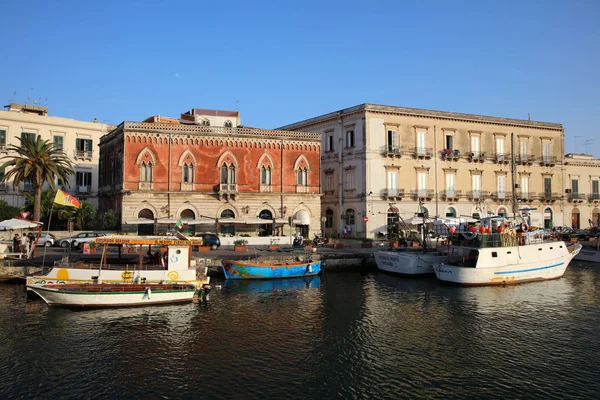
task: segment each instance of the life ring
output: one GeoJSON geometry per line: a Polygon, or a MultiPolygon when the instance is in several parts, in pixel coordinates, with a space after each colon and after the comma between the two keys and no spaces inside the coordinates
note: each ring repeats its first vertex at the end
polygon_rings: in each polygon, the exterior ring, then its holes
{"type": "Polygon", "coordinates": [[[526,232],[530,229],[529,228],[527,224],[528,223],[523,222],[522,224],[521,222],[520,228],[522,232],[526,232]]]}

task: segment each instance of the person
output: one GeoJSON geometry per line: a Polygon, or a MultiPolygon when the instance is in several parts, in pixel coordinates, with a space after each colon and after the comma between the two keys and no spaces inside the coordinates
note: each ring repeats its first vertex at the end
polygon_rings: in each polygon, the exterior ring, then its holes
{"type": "Polygon", "coordinates": [[[20,234],[15,234],[14,238],[13,239],[13,252],[18,253],[20,252],[20,245],[21,241],[19,235],[20,234]]]}
{"type": "Polygon", "coordinates": [[[35,242],[35,237],[32,232],[29,232],[27,236],[28,238],[28,244],[30,248],[34,246],[35,242]]]}
{"type": "Polygon", "coordinates": [[[348,225],[347,229],[347,233],[350,238],[352,235],[352,225],[348,225]]]}
{"type": "Polygon", "coordinates": [[[347,226],[344,226],[343,231],[343,238],[346,238],[348,234],[347,226]]]}
{"type": "Polygon", "coordinates": [[[24,236],[21,236],[20,248],[21,252],[26,253],[29,251],[28,244],[29,243],[28,239],[26,235],[22,235],[24,236]]]}

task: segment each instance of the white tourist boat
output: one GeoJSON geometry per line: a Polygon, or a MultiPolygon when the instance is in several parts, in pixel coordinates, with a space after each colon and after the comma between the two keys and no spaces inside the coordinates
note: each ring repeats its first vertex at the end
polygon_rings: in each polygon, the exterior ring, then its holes
{"type": "Polygon", "coordinates": [[[376,251],[374,255],[377,266],[380,271],[402,275],[409,275],[413,276],[426,275],[434,275],[434,267],[448,259],[447,253],[439,251],[376,251]]]}
{"type": "Polygon", "coordinates": [[[196,287],[192,285],[168,284],[101,284],[72,284],[35,286],[30,289],[41,297],[49,306],[80,307],[123,307],[188,302],[192,301],[196,291],[196,287]]]}
{"type": "Polygon", "coordinates": [[[564,242],[555,240],[547,231],[525,232],[519,236],[507,233],[474,234],[475,237],[449,249],[448,261],[434,268],[436,276],[440,281],[448,283],[468,286],[483,285],[502,285],[561,278],[570,262],[580,251],[582,247],[578,242],[568,245],[564,242]]]}
{"type": "Polygon", "coordinates": [[[102,260],[89,260],[70,264],[67,260],[58,263],[50,269],[47,273],[28,276],[26,280],[27,289],[45,285],[58,284],[107,283],[144,283],[149,284],[170,283],[191,284],[197,287],[210,283],[206,267],[197,267],[191,258],[192,247],[202,245],[202,239],[189,239],[182,235],[178,237],[158,236],[140,236],[115,235],[95,238],[95,244],[102,247],[102,260]],[[107,246],[117,246],[119,250],[119,259],[108,262],[107,246]],[[120,258],[123,248],[129,248],[137,250],[136,257],[127,261],[120,258]],[[167,253],[159,254],[144,251],[149,247],[167,247],[167,253]]]}

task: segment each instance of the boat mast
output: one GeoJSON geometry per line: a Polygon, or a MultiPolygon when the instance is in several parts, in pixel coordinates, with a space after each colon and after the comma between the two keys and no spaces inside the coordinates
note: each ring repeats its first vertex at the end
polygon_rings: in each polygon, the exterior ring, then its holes
{"type": "Polygon", "coordinates": [[[512,207],[513,217],[516,222],[516,216],[518,209],[517,205],[516,184],[516,172],[515,155],[515,151],[514,132],[511,132],[511,169],[512,191],[512,207]]]}

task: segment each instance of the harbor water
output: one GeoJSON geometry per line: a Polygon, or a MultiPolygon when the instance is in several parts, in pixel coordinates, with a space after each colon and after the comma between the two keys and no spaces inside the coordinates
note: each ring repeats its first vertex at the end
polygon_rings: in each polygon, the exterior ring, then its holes
{"type": "Polygon", "coordinates": [[[77,311],[47,307],[40,299],[26,296],[24,285],[0,284],[0,399],[38,398],[85,399],[91,398],[206,399],[453,399],[475,398],[498,399],[581,399],[600,398],[600,340],[600,267],[573,262],[562,279],[507,287],[462,288],[441,285],[433,278],[408,279],[370,271],[325,273],[319,278],[249,282],[216,282],[207,302],[151,307],[77,311]]]}

